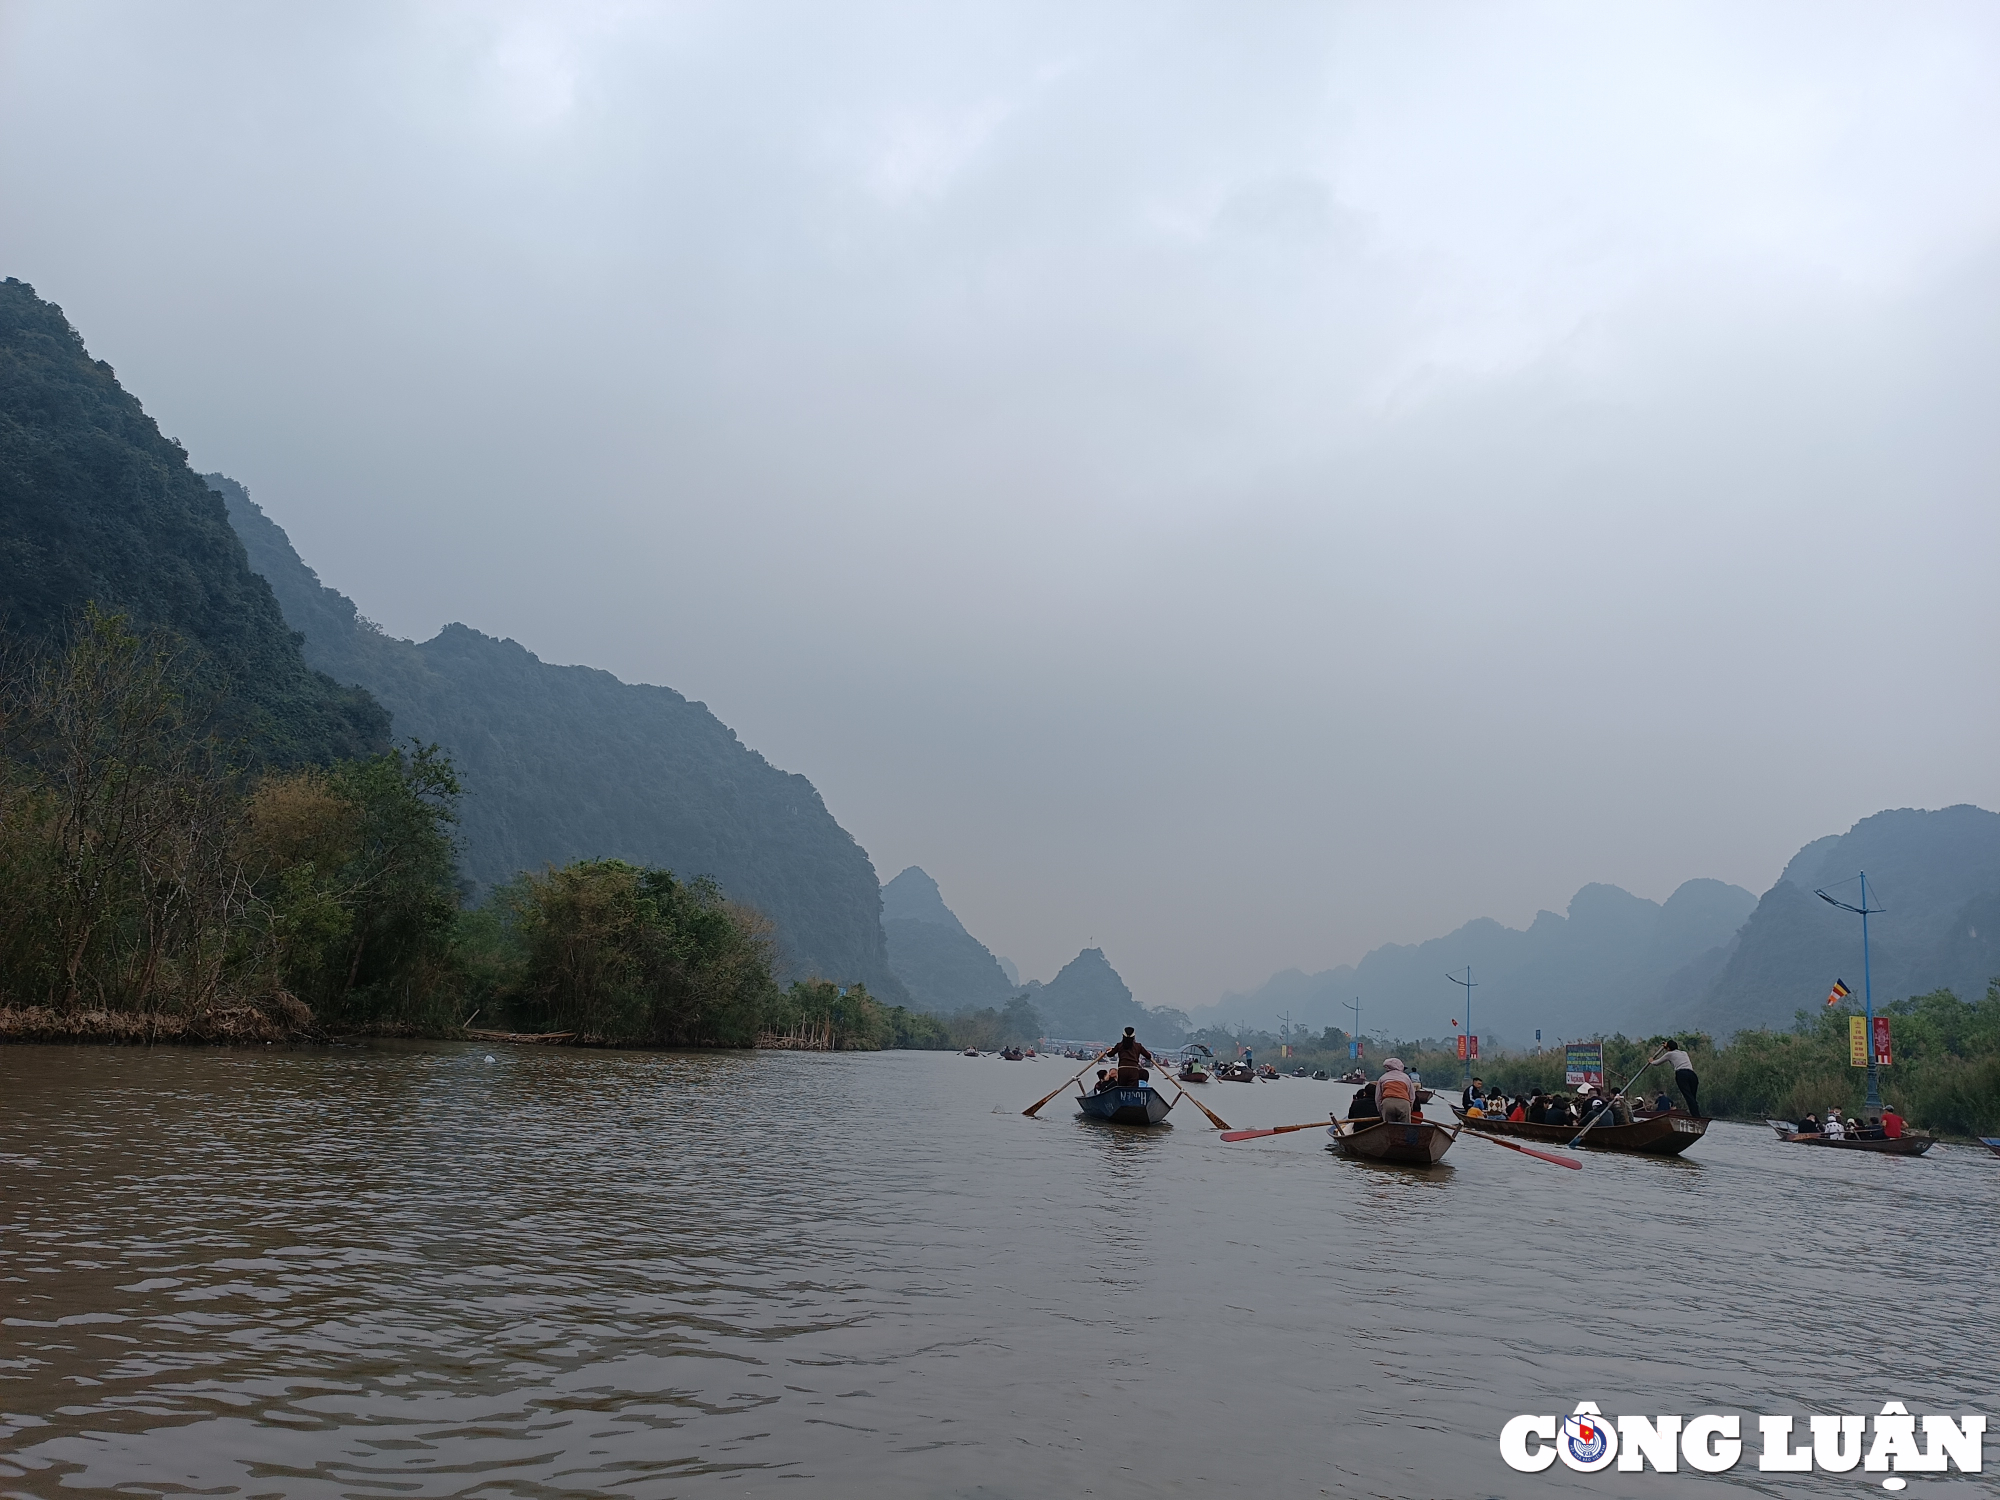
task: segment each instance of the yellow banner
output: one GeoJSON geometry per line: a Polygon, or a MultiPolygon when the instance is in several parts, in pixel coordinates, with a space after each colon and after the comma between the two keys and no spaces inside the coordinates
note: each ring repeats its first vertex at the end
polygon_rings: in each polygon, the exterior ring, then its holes
{"type": "Polygon", "coordinates": [[[1869,1062],[1868,1048],[1867,1023],[1861,1015],[1849,1016],[1850,1063],[1854,1066],[1865,1067],[1869,1062]]]}

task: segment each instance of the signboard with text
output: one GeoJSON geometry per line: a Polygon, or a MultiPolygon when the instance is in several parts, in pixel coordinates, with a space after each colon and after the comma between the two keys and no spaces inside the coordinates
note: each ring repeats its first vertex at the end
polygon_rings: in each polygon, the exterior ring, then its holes
{"type": "Polygon", "coordinates": [[[1874,1060],[1878,1067],[1889,1066],[1891,1062],[1890,1029],[1890,1021],[1888,1017],[1875,1017],[1874,1022],[1874,1060]]]}
{"type": "Polygon", "coordinates": [[[1868,1040],[1866,1032],[1867,1022],[1862,1015],[1851,1015],[1849,1019],[1849,1035],[1850,1065],[1856,1067],[1865,1067],[1868,1062],[1868,1040]]]}
{"type": "Polygon", "coordinates": [[[1565,1085],[1574,1086],[1586,1083],[1601,1087],[1604,1081],[1603,1044],[1599,1042],[1582,1042],[1565,1044],[1565,1085]]]}

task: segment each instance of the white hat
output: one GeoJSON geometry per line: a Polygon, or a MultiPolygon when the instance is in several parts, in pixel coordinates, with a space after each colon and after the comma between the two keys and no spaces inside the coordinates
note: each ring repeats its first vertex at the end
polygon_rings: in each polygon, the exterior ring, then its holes
{"type": "Polygon", "coordinates": [[[1384,1060],[1383,1066],[1385,1070],[1395,1070],[1400,1071],[1404,1069],[1404,1064],[1399,1058],[1391,1057],[1384,1060]]]}

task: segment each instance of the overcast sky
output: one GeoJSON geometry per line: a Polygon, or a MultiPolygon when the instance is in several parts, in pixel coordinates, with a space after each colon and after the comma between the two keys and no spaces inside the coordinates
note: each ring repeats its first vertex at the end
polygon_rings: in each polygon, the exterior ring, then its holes
{"type": "Polygon", "coordinates": [[[201,467],[240,477],[327,580],[395,633],[424,638],[452,620],[703,700],[753,748],[812,779],[885,877],[921,863],[974,932],[1037,978],[1096,943],[1147,1002],[1197,1006],[1285,967],[1322,968],[1486,914],[1518,926],[1597,879],[1661,900],[1694,875],[1766,888],[1798,845],[1887,806],[1999,805],[2000,10],[1988,5],[726,5],[0,4],[0,267],[57,302],[201,467]]]}

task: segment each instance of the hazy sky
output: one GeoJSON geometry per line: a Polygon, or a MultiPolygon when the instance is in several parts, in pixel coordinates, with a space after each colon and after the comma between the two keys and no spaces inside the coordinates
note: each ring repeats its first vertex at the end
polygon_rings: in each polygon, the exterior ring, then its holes
{"type": "Polygon", "coordinates": [[[1320,968],[1488,914],[1518,925],[1595,879],[1659,899],[1693,875],[1766,888],[1798,845],[1889,805],[1999,804],[2000,10],[1988,5],[597,5],[105,4],[0,4],[0,267],[59,303],[198,464],[240,477],[325,577],[393,631],[422,638],[453,620],[701,699],[775,764],[809,775],[885,876],[922,863],[975,934],[1043,979],[1085,943],[1101,944],[1144,1001],[1194,1006],[1288,966],[1320,968]]]}

